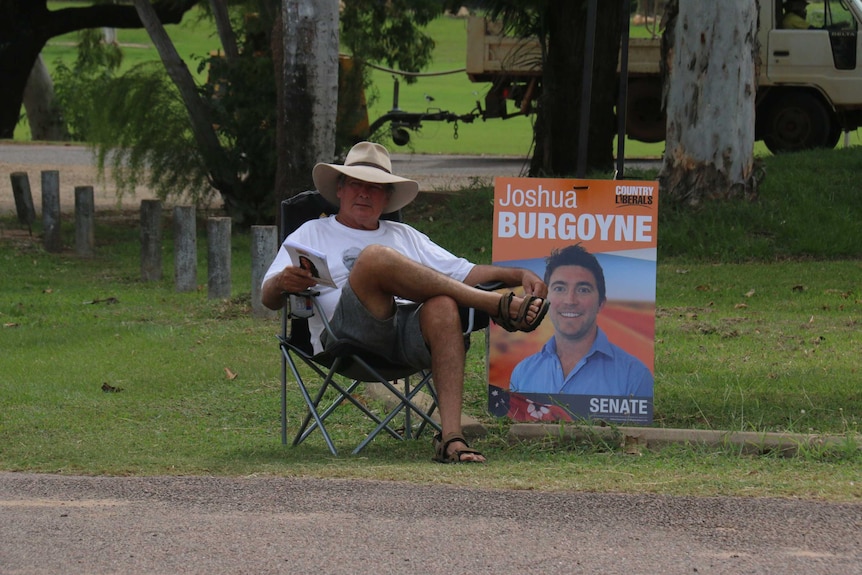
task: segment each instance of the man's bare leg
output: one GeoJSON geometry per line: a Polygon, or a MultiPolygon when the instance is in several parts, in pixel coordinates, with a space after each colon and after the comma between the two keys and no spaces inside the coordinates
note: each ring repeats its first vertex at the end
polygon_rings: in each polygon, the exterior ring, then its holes
{"type": "MultiPolygon", "coordinates": [[[[465,349],[457,302],[446,296],[438,296],[425,301],[420,311],[420,325],[431,354],[433,379],[437,394],[442,433],[444,437],[451,433],[462,434],[461,419],[465,366],[465,349]]],[[[446,457],[468,446],[456,440],[448,445],[446,457]]],[[[473,461],[482,462],[486,459],[479,454],[463,453],[460,461],[473,461]]]]}
{"type": "MultiPolygon", "coordinates": [[[[395,296],[424,303],[420,313],[420,326],[431,353],[434,381],[438,396],[442,431],[444,436],[451,433],[461,434],[461,419],[465,363],[465,352],[458,306],[471,307],[493,315],[497,315],[502,295],[498,293],[476,289],[415,262],[390,248],[374,245],[366,248],[356,260],[349,279],[352,290],[367,309],[375,316],[382,319],[392,317],[395,296]]],[[[524,298],[515,298],[511,302],[510,316],[515,317],[524,298]]],[[[452,442],[447,449],[447,456],[466,447],[462,442],[452,442]]],[[[462,455],[462,461],[485,461],[481,455],[466,453],[462,455]]],[[[528,314],[529,319],[534,318],[540,309],[535,303],[528,314]]]]}
{"type": "MultiPolygon", "coordinates": [[[[480,290],[460,282],[412,260],[393,249],[378,245],[373,245],[364,249],[358,257],[350,274],[349,281],[352,289],[359,299],[374,316],[382,319],[392,316],[395,296],[418,302],[424,302],[432,297],[444,295],[450,297],[461,306],[475,308],[496,317],[502,295],[496,292],[480,290]]],[[[514,297],[510,307],[510,317],[515,318],[524,298],[514,297]]],[[[534,302],[526,316],[530,321],[538,314],[540,305],[534,302]]]]}

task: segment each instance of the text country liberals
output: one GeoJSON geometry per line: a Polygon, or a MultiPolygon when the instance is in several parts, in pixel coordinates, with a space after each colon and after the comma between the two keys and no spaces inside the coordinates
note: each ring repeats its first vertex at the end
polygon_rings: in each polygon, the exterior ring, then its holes
{"type": "MultiPolygon", "coordinates": [[[[497,237],[502,238],[584,240],[619,241],[653,243],[653,214],[604,214],[561,212],[559,210],[577,210],[577,190],[550,190],[539,184],[538,188],[525,190],[514,188],[509,183],[502,197],[498,199],[497,206],[501,208],[554,209],[548,212],[498,210],[497,237]]],[[[615,192],[615,203],[630,206],[653,204],[653,187],[618,185],[615,192]]]]}

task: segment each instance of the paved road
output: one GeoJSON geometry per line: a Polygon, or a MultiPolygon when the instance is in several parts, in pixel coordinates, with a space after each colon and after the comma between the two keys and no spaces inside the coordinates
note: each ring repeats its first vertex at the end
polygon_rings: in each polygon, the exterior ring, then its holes
{"type": "Polygon", "coordinates": [[[0,572],[7,574],[163,573],[250,574],[471,574],[586,573],[608,575],[659,574],[732,574],[751,573],[852,575],[862,573],[862,506],[773,499],[707,498],[490,490],[355,480],[279,478],[150,477],[112,478],[0,473],[0,572]]]}
{"type": "MultiPolygon", "coordinates": [[[[112,207],[117,205],[115,186],[109,177],[105,182],[98,182],[92,152],[84,146],[76,145],[6,144],[0,143],[0,212],[14,213],[15,206],[8,173],[23,171],[29,174],[32,198],[37,211],[41,209],[40,174],[42,170],[60,170],[61,211],[70,212],[74,209],[74,188],[78,186],[94,186],[94,200],[99,206],[112,207]]],[[[526,159],[520,158],[489,156],[421,155],[393,153],[393,170],[399,174],[419,180],[421,190],[427,192],[446,191],[465,188],[475,183],[486,185],[492,183],[495,176],[518,176],[524,173],[526,159]]],[[[154,198],[153,194],[146,188],[141,188],[132,196],[126,196],[120,204],[125,209],[139,208],[140,200],[154,198]]]]}
{"type": "MultiPolygon", "coordinates": [[[[394,171],[401,173],[437,175],[449,174],[467,176],[484,176],[493,175],[510,176],[519,175],[526,162],[526,158],[487,156],[432,155],[398,153],[397,147],[392,154],[394,171]]],[[[88,148],[78,145],[50,145],[30,144],[26,145],[0,144],[0,162],[15,164],[53,164],[60,169],[65,166],[93,165],[93,157],[88,148]]]]}
{"type": "MultiPolygon", "coordinates": [[[[401,153],[397,147],[392,150],[392,160],[396,172],[416,174],[438,175],[447,173],[466,176],[485,176],[489,175],[516,176],[524,172],[529,159],[521,157],[492,156],[436,155],[401,153]]],[[[52,163],[57,166],[88,165],[92,164],[92,153],[85,146],[75,145],[4,144],[0,142],[0,162],[27,164],[52,163]]],[[[627,160],[626,166],[656,165],[657,161],[627,160]]]]}
{"type": "MultiPolygon", "coordinates": [[[[96,205],[111,207],[117,204],[115,188],[111,180],[98,183],[92,154],[87,147],[76,145],[56,145],[0,143],[0,213],[14,211],[14,203],[8,173],[16,171],[25,171],[29,173],[33,199],[37,210],[41,208],[39,176],[41,170],[60,170],[61,209],[68,212],[74,209],[74,187],[79,186],[94,186],[96,205]]],[[[511,177],[525,175],[528,165],[527,158],[490,156],[430,155],[400,153],[396,147],[392,156],[394,172],[415,179],[420,183],[420,189],[425,192],[449,191],[453,189],[463,189],[475,184],[490,185],[495,177],[511,177]]],[[[120,206],[129,209],[138,207],[142,199],[152,198],[153,194],[143,187],[133,196],[126,196],[120,206]]],[[[627,160],[626,168],[656,166],[657,161],[627,160]]]]}

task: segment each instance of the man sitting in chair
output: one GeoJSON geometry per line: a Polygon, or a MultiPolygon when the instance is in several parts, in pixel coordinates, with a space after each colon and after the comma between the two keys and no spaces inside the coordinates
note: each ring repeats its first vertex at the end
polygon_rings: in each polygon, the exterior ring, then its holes
{"type": "MultiPolygon", "coordinates": [[[[461,416],[465,363],[465,349],[458,306],[486,311],[495,322],[509,331],[532,331],[540,324],[548,309],[546,284],[534,273],[525,269],[475,264],[449,253],[409,225],[380,219],[382,214],[398,211],[418,196],[418,182],[392,174],[389,152],[379,144],[361,141],[350,150],[343,165],[318,163],[311,173],[318,192],[339,209],[336,215],[307,222],[288,237],[328,255],[330,272],[338,288],[316,287],[309,271],[292,265],[286,251],[280,249],[262,282],[262,303],[275,311],[283,306],[285,293],[296,293],[313,287],[320,292],[319,301],[329,318],[335,334],[363,342],[379,354],[418,369],[431,368],[438,397],[442,433],[435,437],[435,461],[446,463],[485,462],[484,456],[468,445],[462,435],[461,416]],[[524,297],[478,289],[472,286],[493,281],[524,288],[524,297]]],[[[321,319],[313,317],[308,321],[316,354],[327,344],[320,341],[323,330],[321,319]]]]}

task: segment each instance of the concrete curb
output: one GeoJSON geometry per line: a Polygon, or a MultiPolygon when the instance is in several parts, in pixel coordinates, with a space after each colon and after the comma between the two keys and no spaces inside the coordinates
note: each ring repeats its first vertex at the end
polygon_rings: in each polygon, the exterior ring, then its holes
{"type": "MultiPolygon", "coordinates": [[[[733,446],[743,454],[760,454],[777,452],[783,455],[792,456],[804,450],[840,445],[848,440],[845,436],[767,432],[753,432],[621,426],[617,427],[568,422],[550,423],[532,423],[515,423],[510,428],[508,438],[512,443],[548,440],[585,441],[603,442],[620,447],[628,453],[636,454],[645,449],[658,449],[672,445],[702,446],[715,448],[733,446]]],[[[467,439],[480,438],[488,434],[486,427],[477,419],[465,414],[462,418],[463,433],[467,439]]],[[[397,405],[395,399],[381,383],[369,383],[364,387],[371,398],[384,402],[390,409],[397,405]]],[[[428,395],[420,392],[417,396],[417,404],[427,409],[432,402],[428,395]]],[[[435,412],[431,417],[439,422],[435,412]]],[[[857,448],[862,450],[862,443],[857,448]]]]}
{"type": "Polygon", "coordinates": [[[671,445],[705,446],[714,448],[732,446],[744,454],[760,454],[777,452],[783,455],[794,455],[806,449],[840,445],[846,441],[847,437],[810,434],[683,429],[640,427],[605,427],[594,425],[572,423],[562,424],[532,423],[517,423],[510,428],[509,437],[511,441],[533,441],[552,438],[556,439],[604,441],[622,447],[626,452],[634,453],[644,449],[657,449],[671,445]]]}

